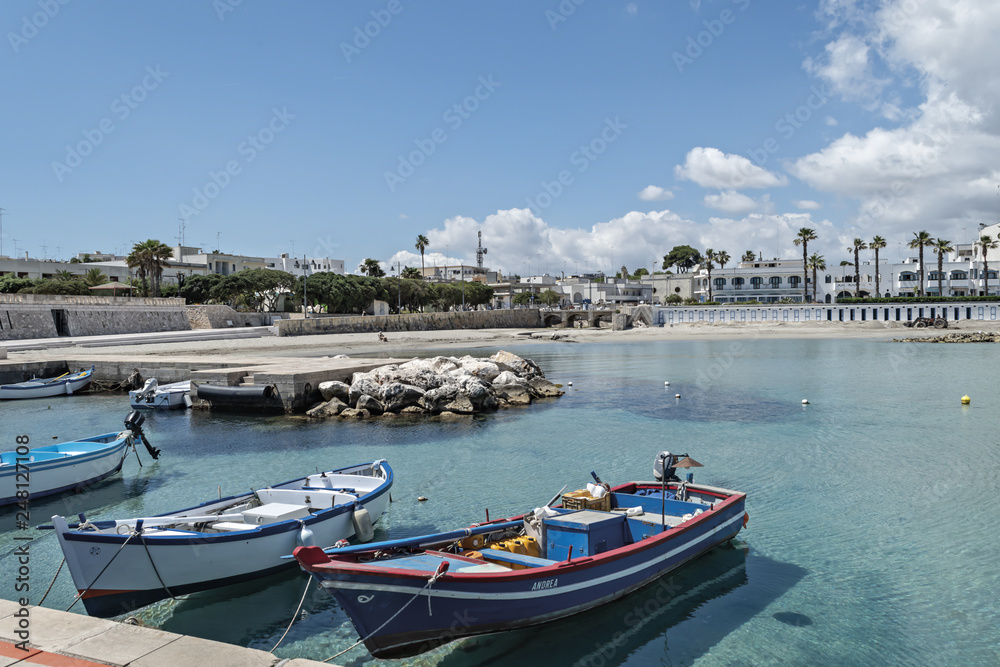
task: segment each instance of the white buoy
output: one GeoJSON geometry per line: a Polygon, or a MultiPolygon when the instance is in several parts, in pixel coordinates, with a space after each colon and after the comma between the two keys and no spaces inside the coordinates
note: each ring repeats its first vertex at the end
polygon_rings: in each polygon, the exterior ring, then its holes
{"type": "Polygon", "coordinates": [[[679,399],[681,398],[681,394],[677,393],[679,394],[675,394],[675,398],[679,399]]]}
{"type": "Polygon", "coordinates": [[[668,386],[670,385],[669,381],[665,381],[664,384],[664,386],[668,386]]]}
{"type": "Polygon", "coordinates": [[[801,403],[804,405],[808,405],[809,403],[808,399],[802,399],[801,403]]]}
{"type": "Polygon", "coordinates": [[[570,382],[568,382],[568,386],[571,386],[569,387],[573,386],[573,384],[570,380],[570,382]]]}

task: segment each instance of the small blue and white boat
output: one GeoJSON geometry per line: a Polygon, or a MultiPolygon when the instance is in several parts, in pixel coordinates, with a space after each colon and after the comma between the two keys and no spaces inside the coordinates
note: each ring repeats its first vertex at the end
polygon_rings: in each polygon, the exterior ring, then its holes
{"type": "Polygon", "coordinates": [[[18,383],[0,385],[0,399],[17,399],[50,397],[62,395],[70,395],[84,388],[91,383],[94,367],[88,370],[75,373],[68,373],[57,377],[47,378],[36,378],[18,383]]]}
{"type": "Polygon", "coordinates": [[[658,482],[632,482],[589,495],[581,491],[563,495],[563,508],[539,508],[532,514],[470,526],[459,531],[359,546],[323,550],[312,546],[296,548],[294,558],[335,598],[350,618],[370,654],[377,658],[401,658],[415,655],[461,637],[511,630],[541,624],[599,607],[641,588],[736,536],[746,523],[745,493],[703,485],[662,479],[658,482]]]}
{"type": "Polygon", "coordinates": [[[125,422],[126,430],[119,433],[109,433],[75,441],[32,448],[21,444],[13,451],[0,453],[0,506],[24,501],[26,493],[29,500],[62,492],[81,489],[120,471],[125,458],[137,438],[145,444],[155,459],[159,453],[147,443],[141,429],[142,420],[135,421],[131,413],[125,422]]]}
{"type": "Polygon", "coordinates": [[[373,462],[319,473],[238,495],[214,500],[176,512],[144,518],[86,521],[70,525],[61,515],[51,517],[69,570],[88,614],[103,617],[117,616],[166,598],[212,589],[262,577],[296,565],[288,556],[297,545],[310,544],[331,545],[354,536],[364,542],[373,538],[373,526],[387,509],[393,477],[392,470],[384,460],[373,462]]]}
{"type": "Polygon", "coordinates": [[[130,406],[134,409],[178,409],[190,406],[191,400],[189,396],[191,386],[189,381],[185,381],[159,385],[155,378],[149,378],[141,389],[129,391],[130,406]]]}

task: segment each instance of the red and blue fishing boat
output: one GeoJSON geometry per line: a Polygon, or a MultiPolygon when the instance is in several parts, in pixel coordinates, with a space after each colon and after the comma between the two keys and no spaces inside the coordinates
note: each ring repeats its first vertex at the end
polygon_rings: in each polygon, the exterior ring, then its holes
{"type": "Polygon", "coordinates": [[[400,658],[415,655],[459,638],[538,625],[597,608],[641,588],[734,537],[747,524],[744,493],[678,479],[673,474],[675,468],[701,465],[686,457],[681,462],[667,453],[659,454],[654,468],[660,481],[627,483],[611,488],[599,482],[583,490],[562,495],[562,506],[550,507],[559,497],[531,514],[479,524],[451,532],[357,546],[344,545],[326,550],[310,546],[296,548],[293,557],[341,604],[369,652],[376,658],[400,658]]]}

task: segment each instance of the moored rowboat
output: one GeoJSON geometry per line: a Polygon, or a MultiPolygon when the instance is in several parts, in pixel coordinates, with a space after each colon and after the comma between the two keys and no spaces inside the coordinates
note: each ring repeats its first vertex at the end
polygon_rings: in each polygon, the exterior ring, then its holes
{"type": "Polygon", "coordinates": [[[0,385],[0,399],[16,399],[50,397],[62,395],[69,395],[87,386],[92,381],[93,367],[89,370],[50,378],[37,378],[18,383],[0,385]]]}
{"type": "Polygon", "coordinates": [[[371,654],[378,658],[399,658],[415,655],[458,638],[536,625],[586,611],[629,594],[736,536],[746,522],[744,493],[709,486],[661,481],[623,483],[599,500],[580,492],[564,495],[564,505],[583,500],[583,509],[542,508],[529,515],[469,527],[464,530],[399,541],[324,550],[314,547],[297,547],[293,556],[342,605],[371,654]]]}
{"type": "Polygon", "coordinates": [[[356,535],[370,541],[373,525],[387,508],[393,476],[390,466],[383,460],[315,474],[255,491],[208,502],[176,512],[145,518],[98,521],[69,525],[62,515],[52,518],[68,567],[88,614],[110,618],[165,598],[192,593],[268,575],[295,564],[292,560],[281,558],[302,544],[330,545],[356,535]]]}

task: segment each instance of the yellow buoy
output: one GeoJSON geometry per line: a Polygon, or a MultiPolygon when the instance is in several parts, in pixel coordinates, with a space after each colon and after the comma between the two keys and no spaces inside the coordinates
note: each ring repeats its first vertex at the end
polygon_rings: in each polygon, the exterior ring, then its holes
{"type": "Polygon", "coordinates": [[[971,403],[971,398],[967,395],[966,395],[961,398],[961,402],[963,405],[967,405],[971,403]]]}

